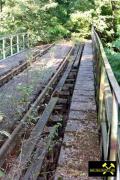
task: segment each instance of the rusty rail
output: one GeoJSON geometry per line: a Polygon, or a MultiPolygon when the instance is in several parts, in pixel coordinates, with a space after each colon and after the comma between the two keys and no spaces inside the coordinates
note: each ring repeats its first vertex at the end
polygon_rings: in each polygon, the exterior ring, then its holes
{"type": "Polygon", "coordinates": [[[31,61],[27,60],[21,64],[7,72],[6,74],[1,76],[0,79],[0,87],[10,80],[11,79],[16,75],[17,75],[25,69],[27,69],[31,64],[32,63],[36,61],[37,57],[40,57],[46,53],[48,53],[46,52],[56,44],[54,43],[51,44],[42,51],[43,52],[40,51],[36,53],[33,53],[33,57],[31,61]]]}

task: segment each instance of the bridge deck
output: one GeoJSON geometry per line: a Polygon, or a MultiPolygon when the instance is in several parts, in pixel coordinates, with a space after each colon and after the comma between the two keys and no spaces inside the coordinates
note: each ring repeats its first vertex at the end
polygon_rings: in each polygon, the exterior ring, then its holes
{"type": "MultiPolygon", "coordinates": [[[[98,134],[97,119],[96,107],[95,98],[94,82],[93,65],[92,45],[91,41],[88,41],[85,45],[78,73],[75,87],[73,95],[72,100],[69,117],[62,146],[58,163],[58,166],[55,179],[58,179],[58,177],[61,177],[66,180],[68,179],[71,180],[78,180],[76,179],[87,180],[88,178],[88,161],[93,160],[99,160],[100,158],[100,151],[98,134]]],[[[94,179],[92,176],[92,180],[94,179]]],[[[96,176],[95,179],[97,179],[96,176]]]]}

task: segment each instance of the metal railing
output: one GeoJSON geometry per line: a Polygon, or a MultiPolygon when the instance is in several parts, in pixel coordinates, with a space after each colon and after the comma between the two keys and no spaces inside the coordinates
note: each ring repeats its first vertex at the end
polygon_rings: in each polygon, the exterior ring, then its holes
{"type": "Polygon", "coordinates": [[[6,36],[0,37],[0,60],[4,59],[8,57],[16,54],[24,50],[29,47],[29,37],[28,33],[18,33],[20,34],[6,36]]]}
{"type": "Polygon", "coordinates": [[[117,177],[115,178],[110,178],[110,177],[107,179],[120,179],[120,128],[119,117],[120,97],[120,88],[114,75],[112,70],[105,53],[103,46],[99,37],[94,28],[92,28],[93,51],[94,55],[94,69],[95,75],[96,99],[98,110],[98,123],[100,127],[101,131],[101,145],[102,159],[105,160],[116,161],[117,163],[117,177]]]}

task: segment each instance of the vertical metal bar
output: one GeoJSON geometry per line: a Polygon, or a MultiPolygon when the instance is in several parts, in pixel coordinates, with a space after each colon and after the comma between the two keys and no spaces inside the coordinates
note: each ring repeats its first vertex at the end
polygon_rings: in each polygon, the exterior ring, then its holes
{"type": "Polygon", "coordinates": [[[117,177],[115,177],[119,180],[120,178],[120,164],[118,162],[117,171],[117,177]]]}
{"type": "Polygon", "coordinates": [[[11,35],[10,40],[10,45],[11,51],[11,55],[13,55],[13,37],[11,35]]]}
{"type": "Polygon", "coordinates": [[[112,161],[116,161],[117,149],[117,142],[118,128],[118,105],[114,92],[113,94],[113,108],[112,119],[111,128],[111,132],[110,147],[110,160],[112,161]]]}
{"type": "MultiPolygon", "coordinates": [[[[116,161],[117,157],[117,152],[118,148],[117,146],[118,138],[117,140],[118,132],[118,105],[114,92],[113,93],[113,105],[112,116],[111,129],[110,144],[110,156],[109,160],[112,161],[116,161]]],[[[115,179],[117,180],[117,178],[112,177],[108,177],[108,180],[115,180],[115,179]]]]}
{"type": "Polygon", "coordinates": [[[17,35],[17,54],[19,51],[19,35],[17,35]]]}
{"type": "Polygon", "coordinates": [[[6,57],[5,46],[5,38],[3,38],[3,59],[7,58],[6,57]]]}

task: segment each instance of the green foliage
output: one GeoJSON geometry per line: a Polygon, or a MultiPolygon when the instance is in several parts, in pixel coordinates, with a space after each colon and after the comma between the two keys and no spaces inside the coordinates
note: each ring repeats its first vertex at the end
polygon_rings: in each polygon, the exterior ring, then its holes
{"type": "Polygon", "coordinates": [[[92,23],[92,18],[91,11],[87,11],[83,12],[75,11],[77,12],[72,13],[70,17],[70,19],[68,23],[68,26],[69,32],[70,30],[73,36],[76,32],[77,35],[77,32],[80,37],[81,35],[84,36],[89,34],[91,32],[89,31],[92,23]]]}
{"type": "Polygon", "coordinates": [[[106,53],[112,68],[114,72],[115,76],[118,81],[119,85],[120,83],[120,53],[119,52],[115,52],[112,48],[106,48],[106,53]]]}
{"type": "Polygon", "coordinates": [[[0,171],[0,178],[2,178],[6,175],[5,174],[1,169],[0,171]]]}
{"type": "Polygon", "coordinates": [[[6,34],[28,31],[30,35],[32,44],[40,42],[49,42],[57,40],[63,38],[77,37],[78,38],[85,37],[89,37],[92,24],[95,26],[100,35],[104,41],[106,43],[114,41],[114,37],[115,35],[118,39],[120,35],[120,11],[116,9],[118,9],[120,2],[117,0],[115,4],[113,1],[105,0],[86,0],[82,1],[78,0],[74,1],[74,0],[34,0],[3,0],[2,3],[2,10],[0,14],[1,22],[0,33],[1,35],[6,34]]]}
{"type": "Polygon", "coordinates": [[[114,41],[112,43],[112,47],[114,47],[120,49],[120,37],[118,38],[114,41]]]}
{"type": "Polygon", "coordinates": [[[47,139],[46,145],[47,143],[47,148],[50,152],[52,150],[53,146],[57,143],[56,138],[58,135],[59,128],[63,126],[62,125],[61,123],[57,123],[57,124],[53,126],[47,139]]]}
{"type": "Polygon", "coordinates": [[[83,34],[83,36],[84,36],[90,32],[91,19],[91,11],[94,7],[94,0],[85,0],[80,2],[79,0],[74,1],[64,0],[50,0],[52,1],[47,0],[43,1],[44,0],[38,1],[40,0],[31,1],[33,0],[6,0],[1,12],[2,21],[0,30],[0,34],[6,34],[20,32],[28,31],[30,35],[32,44],[33,43],[54,41],[61,38],[64,38],[76,35],[79,37],[83,34]],[[88,18],[87,20],[87,16],[88,14],[88,18]],[[85,27],[84,25],[85,22],[85,27]]]}
{"type": "Polygon", "coordinates": [[[120,1],[118,0],[114,1],[104,0],[95,0],[96,11],[94,12],[95,14],[93,20],[94,25],[96,28],[102,40],[104,45],[106,48],[106,52],[107,56],[112,68],[116,78],[117,79],[119,84],[120,84],[120,24],[120,13],[119,9],[120,5],[120,1]]]}

